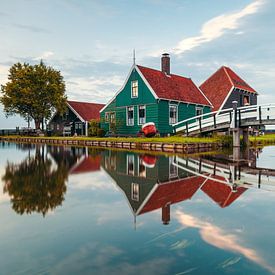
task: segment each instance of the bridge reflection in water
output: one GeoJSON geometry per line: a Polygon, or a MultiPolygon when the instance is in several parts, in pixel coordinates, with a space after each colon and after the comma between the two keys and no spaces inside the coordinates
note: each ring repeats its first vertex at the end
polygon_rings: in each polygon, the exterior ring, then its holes
{"type": "Polygon", "coordinates": [[[243,166],[228,162],[224,159],[218,157],[194,157],[185,158],[178,156],[168,156],[142,154],[140,155],[128,152],[112,151],[104,151],[102,154],[102,168],[108,173],[125,196],[135,218],[140,215],[153,211],[157,209],[162,209],[162,220],[163,224],[169,224],[170,220],[170,209],[171,205],[190,199],[200,190],[218,205],[222,208],[228,207],[235,201],[249,188],[260,188],[270,191],[275,191],[275,170],[256,168],[257,151],[249,150],[250,162],[246,162],[243,166]]]}

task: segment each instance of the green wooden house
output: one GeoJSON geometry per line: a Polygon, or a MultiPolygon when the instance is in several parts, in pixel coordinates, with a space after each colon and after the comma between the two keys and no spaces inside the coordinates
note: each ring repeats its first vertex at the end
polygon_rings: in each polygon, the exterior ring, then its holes
{"type": "Polygon", "coordinates": [[[133,64],[123,86],[107,104],[100,111],[101,122],[101,127],[107,132],[119,135],[136,135],[139,131],[144,123],[150,122],[154,122],[160,134],[165,135],[173,133],[172,125],[182,120],[211,111],[211,103],[191,79],[178,75],[170,74],[170,58],[168,54],[163,54],[161,61],[161,71],[133,64]]]}

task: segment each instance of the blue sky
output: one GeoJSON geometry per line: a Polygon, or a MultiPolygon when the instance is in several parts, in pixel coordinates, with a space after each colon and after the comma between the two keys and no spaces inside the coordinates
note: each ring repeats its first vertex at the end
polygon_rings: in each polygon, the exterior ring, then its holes
{"type": "MultiPolygon", "coordinates": [[[[160,56],[163,51],[171,53],[171,72],[190,77],[198,85],[222,65],[230,66],[254,88],[260,93],[259,101],[262,103],[275,102],[275,84],[274,80],[275,70],[275,20],[274,16],[275,0],[166,0],[138,0],[134,1],[112,0],[89,1],[79,0],[12,0],[8,1],[0,0],[0,84],[6,83],[9,67],[16,62],[37,63],[42,58],[46,63],[61,71],[66,81],[67,94],[69,99],[104,103],[108,101],[123,83],[132,64],[132,51],[136,49],[137,64],[159,69],[160,65],[160,56]]],[[[11,128],[17,125],[24,126],[25,122],[17,117],[6,119],[0,106],[0,128],[11,128]]]]}

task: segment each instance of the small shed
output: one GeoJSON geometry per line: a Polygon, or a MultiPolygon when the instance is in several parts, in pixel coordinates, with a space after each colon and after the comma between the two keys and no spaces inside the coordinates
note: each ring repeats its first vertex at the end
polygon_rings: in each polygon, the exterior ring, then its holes
{"type": "Polygon", "coordinates": [[[48,124],[48,130],[56,135],[67,135],[71,136],[76,134],[77,135],[88,135],[88,122],[94,119],[100,121],[100,115],[99,111],[106,105],[103,104],[93,103],[73,101],[67,101],[67,106],[66,110],[61,116],[58,112],[54,114],[52,118],[48,124]]]}

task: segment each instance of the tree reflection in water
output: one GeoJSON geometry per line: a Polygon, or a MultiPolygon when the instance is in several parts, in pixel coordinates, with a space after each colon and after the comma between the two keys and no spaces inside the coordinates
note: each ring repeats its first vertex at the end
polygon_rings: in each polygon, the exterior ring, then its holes
{"type": "Polygon", "coordinates": [[[60,162],[56,167],[44,151],[44,147],[41,148],[37,148],[34,156],[30,156],[19,164],[8,163],[5,173],[2,179],[4,182],[4,193],[8,193],[11,198],[12,209],[19,214],[30,214],[34,212],[41,213],[44,217],[47,212],[54,209],[58,206],[62,204],[66,191],[66,187],[65,183],[68,178],[69,169],[64,162],[60,162]]]}

